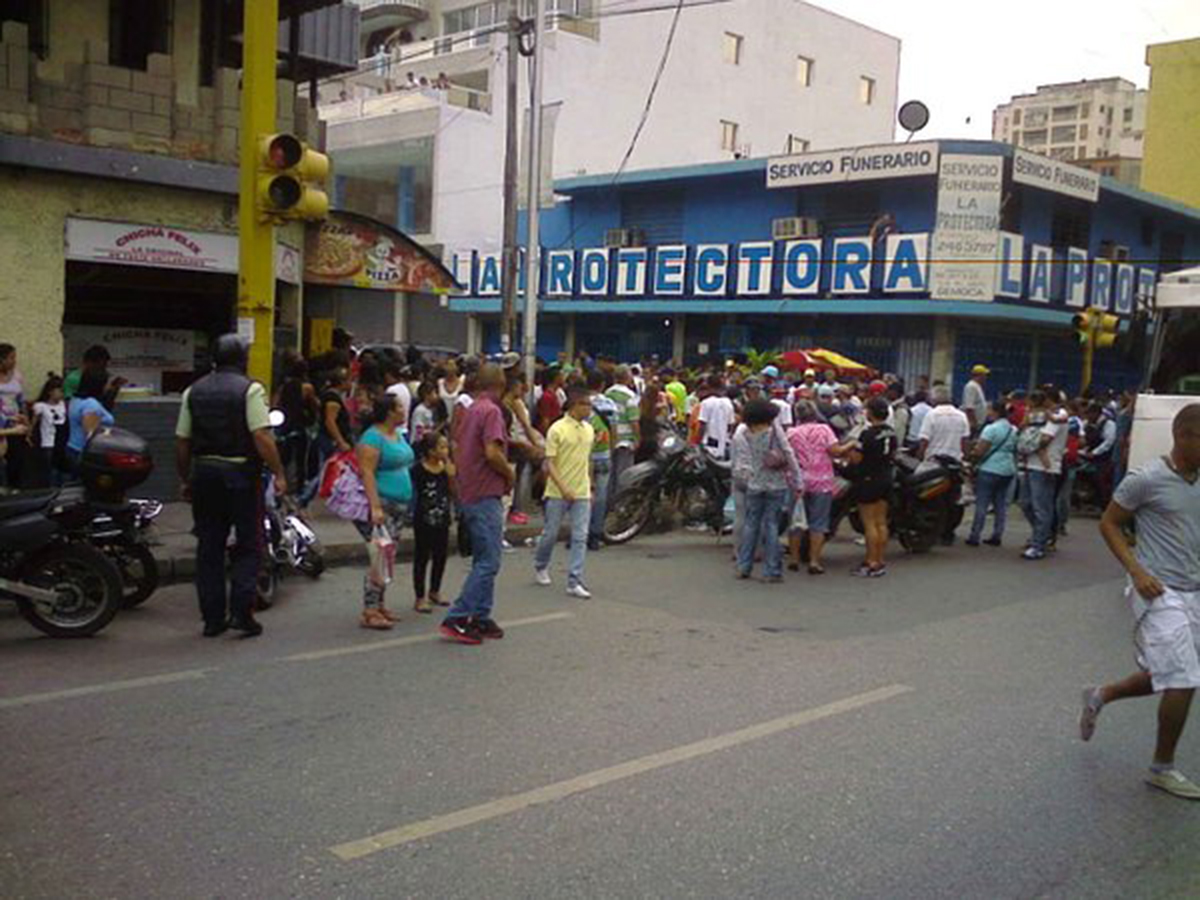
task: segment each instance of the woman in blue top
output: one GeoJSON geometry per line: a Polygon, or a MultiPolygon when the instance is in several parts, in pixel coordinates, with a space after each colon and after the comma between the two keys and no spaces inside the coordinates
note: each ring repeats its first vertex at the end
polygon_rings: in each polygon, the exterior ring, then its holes
{"type": "MultiPolygon", "coordinates": [[[[370,425],[360,439],[356,452],[365,491],[370,507],[369,520],[354,523],[366,541],[370,542],[375,526],[386,526],[393,539],[397,539],[406,518],[413,494],[410,470],[415,460],[414,452],[404,436],[402,429],[406,419],[406,408],[400,397],[388,394],[376,399],[365,423],[370,425]]],[[[382,630],[389,629],[398,618],[384,604],[385,585],[377,584],[368,572],[364,580],[364,609],[361,622],[363,627],[382,630]]]]}
{"type": "Polygon", "coordinates": [[[970,535],[965,544],[974,547],[980,546],[980,540],[989,508],[994,508],[995,514],[992,537],[982,542],[994,546],[1000,546],[1006,523],[1009,489],[1017,471],[1016,455],[1018,428],[1008,422],[1005,401],[999,400],[990,404],[987,424],[982,431],[972,453],[976,468],[975,493],[975,513],[970,535]]]}
{"type": "Polygon", "coordinates": [[[68,409],[69,434],[67,444],[67,456],[69,468],[73,473],[78,474],[81,456],[87,441],[98,428],[112,426],[116,423],[114,417],[101,401],[107,386],[107,379],[103,373],[87,372],[81,378],[78,389],[70,401],[68,409]]]}

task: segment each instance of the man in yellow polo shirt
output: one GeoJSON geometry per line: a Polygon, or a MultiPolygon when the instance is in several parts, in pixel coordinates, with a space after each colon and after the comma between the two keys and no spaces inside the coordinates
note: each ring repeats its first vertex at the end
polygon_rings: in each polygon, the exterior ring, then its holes
{"type": "Polygon", "coordinates": [[[548,569],[563,518],[569,515],[570,527],[570,551],[567,594],[580,599],[590,599],[591,595],[583,581],[591,508],[591,458],[595,435],[593,427],[588,420],[593,412],[590,396],[585,388],[579,387],[569,391],[567,414],[554,423],[547,434],[544,466],[547,477],[545,496],[545,526],[535,554],[535,577],[539,585],[547,586],[552,583],[548,569]]]}

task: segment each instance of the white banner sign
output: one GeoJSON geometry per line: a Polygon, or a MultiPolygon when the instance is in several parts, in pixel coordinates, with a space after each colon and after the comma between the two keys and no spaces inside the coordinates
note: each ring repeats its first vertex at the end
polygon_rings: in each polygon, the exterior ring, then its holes
{"type": "Polygon", "coordinates": [[[880,145],[804,154],[770,159],[767,165],[767,188],[780,188],[837,182],[863,181],[875,179],[936,174],[938,170],[939,142],[880,145]]]}
{"type": "Polygon", "coordinates": [[[150,387],[156,392],[161,391],[161,376],[164,371],[192,372],[195,365],[194,332],[186,330],[116,327],[64,324],[63,331],[65,356],[69,368],[75,366],[89,347],[99,345],[106,347],[111,355],[110,373],[127,378],[131,385],[150,387]]]}
{"type": "Polygon", "coordinates": [[[996,294],[997,260],[1003,176],[1003,158],[997,156],[947,154],[941,157],[938,192],[937,215],[933,241],[930,290],[931,299],[991,302],[996,294]]]}
{"type": "Polygon", "coordinates": [[[1015,149],[1013,163],[1013,181],[1093,202],[1098,201],[1100,185],[1100,174],[1020,149],[1015,149]]]}
{"type": "Polygon", "coordinates": [[[236,273],[238,262],[238,241],[236,235],[199,232],[158,225],[147,225],[68,218],[66,225],[66,255],[68,259],[150,267],[226,273],[236,273]]]}

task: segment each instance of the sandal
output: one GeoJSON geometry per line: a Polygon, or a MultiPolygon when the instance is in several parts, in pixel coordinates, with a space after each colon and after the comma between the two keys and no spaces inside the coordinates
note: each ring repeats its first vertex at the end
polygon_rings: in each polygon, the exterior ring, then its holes
{"type": "Polygon", "coordinates": [[[413,609],[416,613],[423,614],[431,614],[433,611],[433,606],[429,601],[424,598],[418,598],[414,603],[413,609]]]}
{"type": "Polygon", "coordinates": [[[435,606],[442,607],[449,607],[450,603],[442,599],[439,594],[435,594],[431,593],[429,597],[430,602],[435,606]]]}
{"type": "Polygon", "coordinates": [[[825,570],[822,566],[814,564],[810,564],[808,567],[808,574],[813,576],[817,575],[821,575],[825,574],[825,570]]]}
{"type": "Polygon", "coordinates": [[[363,611],[360,622],[361,627],[376,630],[389,630],[393,627],[393,623],[377,609],[369,609],[363,611]]]}
{"type": "Polygon", "coordinates": [[[378,609],[379,611],[388,621],[393,623],[401,621],[401,616],[400,616],[389,609],[385,606],[381,605],[378,609]]]}

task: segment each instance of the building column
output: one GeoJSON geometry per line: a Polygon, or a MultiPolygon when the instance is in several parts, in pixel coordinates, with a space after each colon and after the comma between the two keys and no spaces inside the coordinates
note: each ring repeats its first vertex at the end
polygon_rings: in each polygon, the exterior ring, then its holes
{"type": "Polygon", "coordinates": [[[1031,355],[1027,389],[1031,390],[1039,383],[1038,378],[1040,362],[1040,333],[1034,332],[1031,338],[1031,355]]]}
{"type": "Polygon", "coordinates": [[[568,360],[574,360],[576,356],[576,315],[570,312],[566,317],[564,344],[564,350],[568,360]]]}
{"type": "Polygon", "coordinates": [[[683,366],[684,358],[686,351],[686,314],[678,314],[673,319],[673,337],[672,358],[676,366],[683,366]]]}
{"type": "Polygon", "coordinates": [[[406,343],[408,334],[408,294],[404,292],[396,292],[394,296],[393,331],[393,341],[397,343],[406,343]]]}
{"type": "Polygon", "coordinates": [[[951,321],[946,316],[936,316],[934,323],[933,348],[931,358],[930,373],[931,381],[943,380],[953,389],[955,330],[951,321]]]}
{"type": "Polygon", "coordinates": [[[467,317],[467,344],[466,351],[467,355],[476,355],[480,353],[482,348],[482,323],[477,314],[469,314],[467,317]]]}

